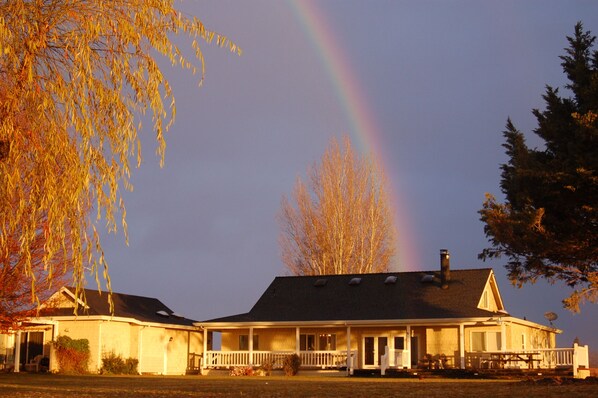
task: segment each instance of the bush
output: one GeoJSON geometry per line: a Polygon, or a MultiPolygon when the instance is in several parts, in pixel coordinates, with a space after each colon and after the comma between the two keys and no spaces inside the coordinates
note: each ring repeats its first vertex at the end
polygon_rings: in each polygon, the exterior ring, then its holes
{"type": "Polygon", "coordinates": [[[265,359],[267,360],[264,360],[259,369],[265,376],[270,376],[273,369],[274,365],[273,361],[269,359],[265,359]]]}
{"type": "Polygon", "coordinates": [[[65,373],[83,374],[88,372],[88,363],[90,355],[89,342],[87,339],[78,339],[74,340],[67,336],[58,336],[55,342],[53,342],[55,349],[60,372],[65,373]]]}
{"type": "Polygon", "coordinates": [[[134,358],[130,358],[124,359],[119,355],[118,355],[113,352],[105,353],[102,357],[102,366],[99,373],[106,374],[122,374],[133,375],[138,374],[138,359],[134,358]]]}
{"type": "Polygon", "coordinates": [[[230,376],[253,376],[254,372],[252,367],[250,366],[239,366],[233,368],[230,373],[230,376]]]}
{"type": "Polygon", "coordinates": [[[283,364],[283,369],[286,376],[295,376],[298,372],[301,365],[301,361],[300,357],[296,354],[293,354],[286,357],[285,358],[283,364]]]}

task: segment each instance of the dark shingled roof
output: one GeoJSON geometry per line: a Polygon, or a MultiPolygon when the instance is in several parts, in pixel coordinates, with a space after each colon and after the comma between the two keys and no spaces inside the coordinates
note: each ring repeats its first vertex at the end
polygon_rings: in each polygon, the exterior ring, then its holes
{"type": "Polygon", "coordinates": [[[491,316],[492,312],[477,308],[483,290],[492,270],[488,269],[452,270],[448,289],[442,289],[440,285],[440,272],[412,272],[342,275],[276,277],[249,313],[209,320],[204,322],[277,322],[310,321],[375,320],[397,320],[484,317],[491,316]],[[388,276],[396,276],[396,283],[384,284],[388,276]],[[324,286],[314,286],[319,279],[326,279],[324,286]],[[429,282],[423,282],[422,279],[425,274],[432,275],[429,282]],[[359,284],[348,284],[354,278],[362,278],[359,284]]]}
{"type": "MultiPolygon", "coordinates": [[[[197,321],[174,315],[174,312],[159,300],[154,298],[117,293],[113,293],[112,297],[114,304],[114,317],[131,318],[144,322],[185,326],[191,326],[197,321]],[[169,316],[159,315],[157,311],[164,311],[169,316]]],[[[88,308],[78,307],[78,316],[112,316],[108,302],[108,293],[103,291],[101,295],[97,290],[89,289],[84,289],[88,308]]],[[[73,316],[73,308],[46,308],[41,311],[41,316],[73,316]]],[[[75,296],[75,288],[66,288],[75,296]]]]}

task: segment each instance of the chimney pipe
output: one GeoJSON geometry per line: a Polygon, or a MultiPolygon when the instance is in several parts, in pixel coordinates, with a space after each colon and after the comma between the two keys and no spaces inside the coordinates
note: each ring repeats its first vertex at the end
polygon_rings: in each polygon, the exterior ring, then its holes
{"type": "Polygon", "coordinates": [[[450,257],[448,249],[440,249],[440,259],[441,271],[440,276],[442,289],[447,289],[450,281],[450,257]]]}

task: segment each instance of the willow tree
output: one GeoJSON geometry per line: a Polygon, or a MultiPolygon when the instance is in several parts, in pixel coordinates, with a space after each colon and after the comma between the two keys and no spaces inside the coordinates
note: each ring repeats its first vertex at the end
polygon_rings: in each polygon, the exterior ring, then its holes
{"type": "Polygon", "coordinates": [[[382,175],[371,159],[358,156],[354,153],[349,139],[345,137],[343,148],[334,138],[319,163],[308,169],[306,184],[298,177],[292,196],[292,202],[284,195],[278,219],[281,228],[280,241],[283,262],[294,275],[313,275],[380,272],[387,271],[394,254],[395,230],[382,175]]]}
{"type": "Polygon", "coordinates": [[[162,165],[165,151],[164,134],[174,121],[175,105],[173,93],[157,61],[160,56],[178,67],[197,73],[200,85],[204,75],[204,61],[199,42],[214,42],[240,54],[239,49],[225,37],[208,30],[198,19],[187,17],[175,9],[172,0],[0,0],[0,75],[2,100],[0,105],[0,250],[6,259],[9,251],[18,250],[20,268],[29,278],[35,295],[34,265],[31,249],[40,232],[40,220],[44,220],[42,234],[44,240],[42,261],[50,276],[55,263],[51,260],[65,251],[72,255],[73,283],[80,288],[84,282],[84,268],[89,267],[98,281],[102,269],[109,289],[110,282],[98,232],[98,224],[103,223],[111,233],[121,224],[126,238],[126,214],[121,191],[130,188],[131,162],[141,163],[140,133],[144,114],[151,114],[151,126],[157,142],[157,153],[162,165]],[[187,49],[180,49],[171,41],[179,34],[190,38],[193,42],[187,49]],[[18,249],[13,247],[6,231],[14,231],[19,229],[18,249]]]}
{"type": "Polygon", "coordinates": [[[511,281],[519,286],[543,278],[552,283],[560,281],[573,289],[564,302],[565,307],[579,312],[579,305],[586,301],[598,303],[598,51],[592,50],[596,37],[583,30],[582,23],[577,23],[574,37],[568,37],[569,44],[561,64],[569,82],[567,86],[572,96],[563,98],[557,89],[548,86],[544,98],[547,109],[532,111],[539,123],[534,132],[545,144],[539,149],[527,147],[524,136],[509,119],[504,135],[508,163],[502,165],[501,188],[507,200],[503,204],[489,194],[480,212],[486,234],[492,245],[480,254],[481,259],[508,256],[507,267],[511,281]]]}

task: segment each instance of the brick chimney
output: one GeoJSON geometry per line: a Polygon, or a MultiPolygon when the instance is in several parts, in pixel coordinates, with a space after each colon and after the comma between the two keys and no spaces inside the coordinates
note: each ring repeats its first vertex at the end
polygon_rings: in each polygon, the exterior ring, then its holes
{"type": "Polygon", "coordinates": [[[448,249],[440,249],[440,260],[441,270],[440,275],[441,285],[442,289],[447,289],[450,281],[450,257],[448,249]]]}

